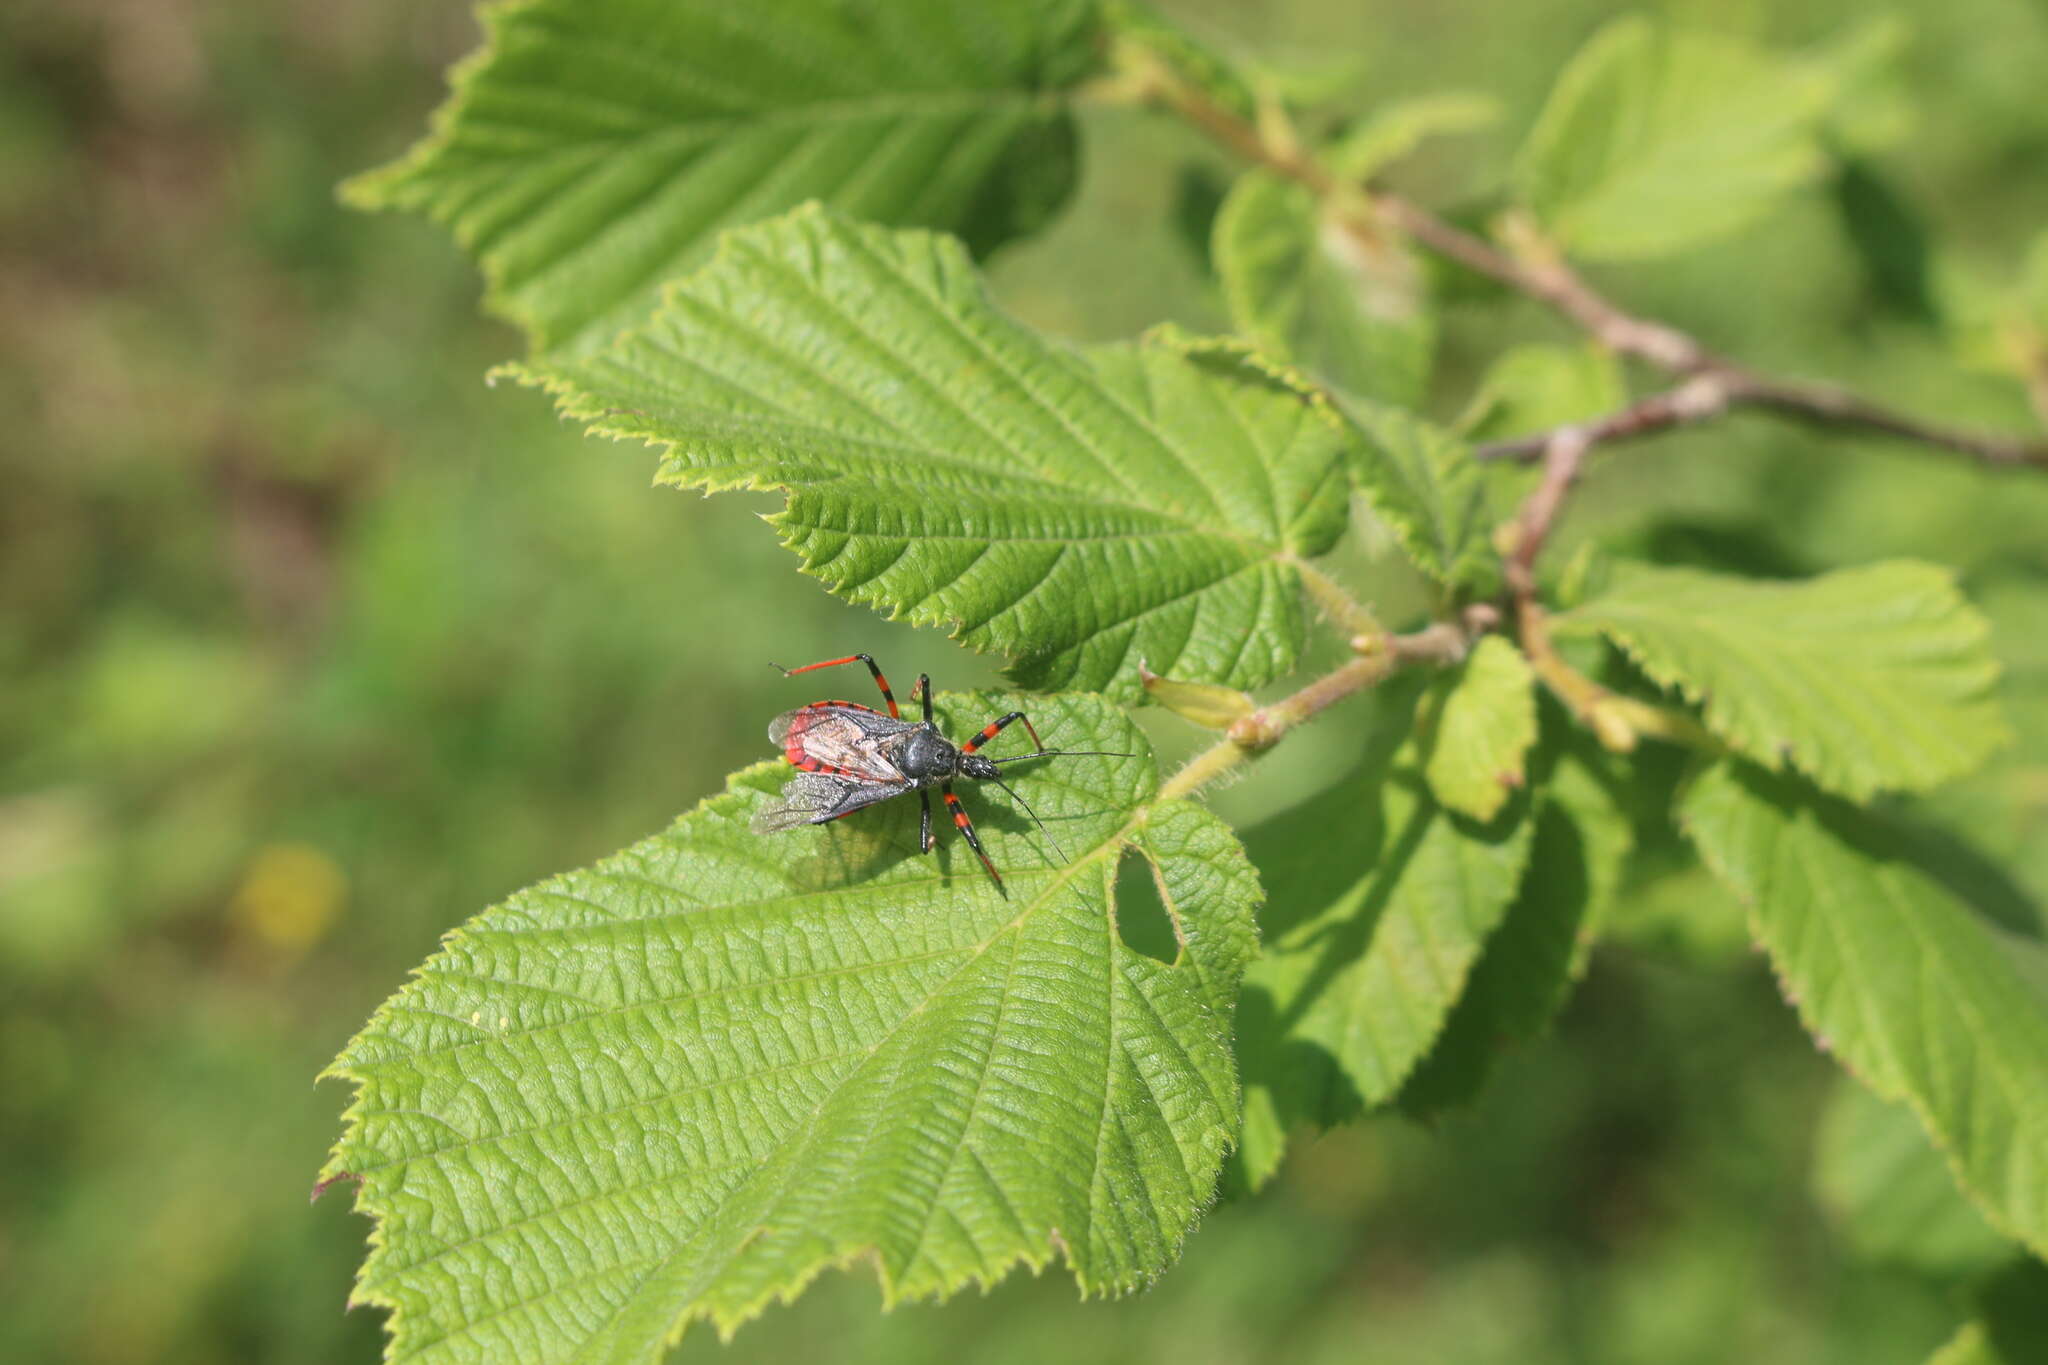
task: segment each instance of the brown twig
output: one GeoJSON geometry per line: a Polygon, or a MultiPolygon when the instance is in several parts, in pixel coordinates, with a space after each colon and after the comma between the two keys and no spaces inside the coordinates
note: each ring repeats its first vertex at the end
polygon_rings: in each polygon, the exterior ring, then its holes
{"type": "Polygon", "coordinates": [[[1371,202],[1394,226],[1433,251],[1553,307],[1617,353],[1637,356],[1673,373],[1688,373],[1720,363],[1695,340],[1672,327],[1629,314],[1592,289],[1557,253],[1537,249],[1519,259],[1396,194],[1380,190],[1371,195],[1371,202]]]}
{"type": "MultiPolygon", "coordinates": [[[[1900,413],[1833,385],[1771,379],[1710,351],[1688,335],[1670,326],[1629,314],[1598,293],[1561,258],[1538,244],[1522,256],[1511,255],[1400,197],[1380,192],[1371,201],[1398,227],[1425,246],[1554,307],[1616,353],[1636,356],[1671,372],[1701,380],[1652,397],[1597,422],[1595,440],[1626,438],[1714,417],[1737,407],[1754,407],[1820,426],[1856,428],[1970,456],[1995,467],[2048,467],[2048,440],[1947,427],[1900,413]]],[[[1539,436],[1484,457],[1535,460],[1542,454],[1548,436],[1539,436]]]]}
{"type": "Polygon", "coordinates": [[[1593,438],[1593,427],[1563,427],[1545,437],[1541,454],[1544,464],[1542,480],[1524,501],[1514,524],[1514,540],[1504,558],[1504,575],[1514,612],[1518,642],[1536,675],[1580,721],[1592,728],[1606,747],[1622,753],[1633,747],[1633,735],[1624,728],[1601,727],[1602,705],[1612,694],[1570,667],[1551,644],[1547,628],[1547,614],[1539,600],[1534,566],[1593,438]]]}
{"type": "Polygon", "coordinates": [[[1632,752],[1640,737],[1648,736],[1710,752],[1720,752],[1720,743],[1687,713],[1617,694],[1571,667],[1553,646],[1549,633],[1549,613],[1539,600],[1534,566],[1595,436],[1595,425],[1560,428],[1549,437],[1543,454],[1544,472],[1538,487],[1525,499],[1515,524],[1514,542],[1505,558],[1504,573],[1515,612],[1518,642],[1538,679],[1612,752],[1632,752]]]}
{"type": "MultiPolygon", "coordinates": [[[[1707,420],[1746,406],[1771,411],[1794,420],[1835,427],[1858,428],[1905,441],[1965,454],[1994,467],[2048,465],[2048,441],[1951,429],[1921,422],[1828,386],[1769,380],[1724,363],[1717,363],[1676,388],[1648,396],[1621,409],[1578,425],[1595,444],[1625,440],[1707,420]]],[[[1475,445],[1473,455],[1477,460],[1532,463],[1541,458],[1556,433],[1548,431],[1475,445]]]]}
{"type": "Polygon", "coordinates": [[[1515,522],[1514,541],[1505,557],[1504,575],[1514,611],[1519,644],[1539,679],[1584,723],[1592,727],[1604,746],[1623,753],[1634,746],[1633,733],[1624,726],[1603,725],[1603,706],[1614,694],[1571,668],[1550,643],[1546,612],[1539,600],[1534,566],[1595,434],[1591,426],[1567,427],[1545,436],[1541,454],[1544,464],[1542,480],[1524,501],[1515,522]]]}
{"type": "MultiPolygon", "coordinates": [[[[1724,375],[1711,371],[1670,390],[1652,394],[1614,412],[1574,425],[1589,445],[1622,440],[1704,420],[1724,413],[1731,402],[1724,375]]],[[[1471,451],[1477,460],[1531,463],[1542,458],[1560,433],[1556,430],[1475,445],[1471,451]]]]}
{"type": "Polygon", "coordinates": [[[1758,407],[1801,421],[1827,426],[1858,428],[1906,441],[1969,455],[1993,467],[2031,467],[2048,469],[2048,439],[2034,439],[1941,426],[1884,407],[1842,389],[1824,384],[1776,381],[1742,371],[1729,372],[1730,405],[1758,407]]]}
{"type": "MultiPolygon", "coordinates": [[[[1716,354],[1679,328],[1629,313],[1598,292],[1528,225],[1509,221],[1522,240],[1509,252],[1394,193],[1340,185],[1313,156],[1296,145],[1272,146],[1256,126],[1163,71],[1149,71],[1138,96],[1164,104],[1214,140],[1244,158],[1298,182],[1326,200],[1342,192],[1351,200],[1339,221],[1346,230],[1369,242],[1380,223],[1390,224],[1431,251],[1549,305],[1618,354],[1634,356],[1681,377],[1713,379],[1716,385],[1696,389],[1686,384],[1593,424],[1595,441],[1640,435],[1720,415],[1735,407],[1751,407],[1825,427],[1859,429],[1973,457],[1992,467],[2048,469],[2048,439],[1980,432],[1923,421],[1831,385],[1771,379],[1716,354]]],[[[1547,435],[1488,449],[1486,458],[1532,460],[1542,455],[1547,435]]],[[[2048,408],[2048,377],[2035,401],[2048,408]]]]}
{"type": "Polygon", "coordinates": [[[1594,441],[1591,427],[1566,425],[1550,435],[1543,457],[1543,478],[1524,501],[1515,524],[1514,542],[1506,558],[1504,572],[1509,590],[1518,603],[1535,598],[1534,564],[1547,540],[1568,491],[1577,478],[1586,452],[1594,441]]]}

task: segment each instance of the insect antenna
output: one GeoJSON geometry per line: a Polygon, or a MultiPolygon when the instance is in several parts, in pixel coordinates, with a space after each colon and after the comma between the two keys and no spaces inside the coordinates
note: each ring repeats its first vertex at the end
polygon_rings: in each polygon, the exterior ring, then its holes
{"type": "Polygon", "coordinates": [[[1017,805],[1024,809],[1046,839],[1060,856],[1063,862],[1071,862],[1053,836],[1046,829],[1042,821],[1021,797],[998,778],[993,778],[994,783],[1005,791],[1017,805]]]}
{"type": "Polygon", "coordinates": [[[1132,753],[1113,751],[1077,751],[1053,749],[1044,749],[1030,753],[991,760],[992,763],[998,766],[1028,759],[1051,756],[1091,756],[1136,757],[1132,753]]]}

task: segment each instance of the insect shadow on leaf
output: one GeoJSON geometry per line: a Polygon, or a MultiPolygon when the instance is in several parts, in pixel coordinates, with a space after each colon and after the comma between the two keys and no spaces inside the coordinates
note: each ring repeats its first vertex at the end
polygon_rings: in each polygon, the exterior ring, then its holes
{"type": "Polygon", "coordinates": [[[887,706],[886,714],[844,699],[814,702],[779,715],[769,724],[768,737],[800,772],[783,787],[780,803],[760,808],[751,824],[757,833],[774,833],[836,821],[872,805],[916,790],[920,799],[919,852],[933,851],[931,792],[936,786],[953,822],[984,867],[999,892],[1008,893],[953,785],[954,778],[994,782],[1018,805],[1064,862],[1066,855],[1026,800],[1001,779],[1001,766],[1026,760],[1059,756],[1133,757],[1128,752],[1047,750],[1027,714],[1014,710],[986,724],[970,741],[956,745],[940,732],[933,718],[933,699],[928,675],[920,675],[911,696],[922,704],[922,721],[905,721],[886,677],[871,656],[863,653],[791,669],[772,664],[787,676],[858,662],[867,666],[887,706]],[[977,751],[1014,723],[1022,723],[1035,746],[1031,753],[991,760],[977,751]]]}

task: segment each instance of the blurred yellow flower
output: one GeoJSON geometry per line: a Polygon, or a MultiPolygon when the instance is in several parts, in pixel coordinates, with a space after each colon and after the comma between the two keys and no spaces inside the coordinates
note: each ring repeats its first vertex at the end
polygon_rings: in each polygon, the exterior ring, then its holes
{"type": "Polygon", "coordinates": [[[238,933],[283,959],[294,961],[324,935],[345,903],[348,879],[337,863],[322,850],[304,843],[273,843],[260,848],[252,858],[228,906],[230,919],[238,933]]]}

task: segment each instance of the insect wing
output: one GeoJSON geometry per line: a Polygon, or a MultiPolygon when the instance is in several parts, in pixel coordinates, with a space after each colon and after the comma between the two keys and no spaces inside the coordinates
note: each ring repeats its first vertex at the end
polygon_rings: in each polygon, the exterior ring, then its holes
{"type": "Polygon", "coordinates": [[[756,834],[782,832],[804,825],[828,822],[912,789],[914,785],[900,780],[886,784],[806,771],[792,778],[782,789],[781,804],[761,807],[752,818],[751,827],[756,834]]]}
{"type": "Polygon", "coordinates": [[[804,773],[786,783],[781,794],[782,804],[761,807],[752,818],[751,827],[756,833],[774,833],[833,818],[831,813],[850,792],[858,789],[859,785],[851,780],[814,773],[804,773]]]}
{"type": "Polygon", "coordinates": [[[818,702],[777,716],[768,729],[770,740],[780,745],[790,762],[808,770],[822,770],[824,774],[863,782],[900,783],[904,778],[882,750],[883,742],[917,726],[846,701],[818,702]]]}

